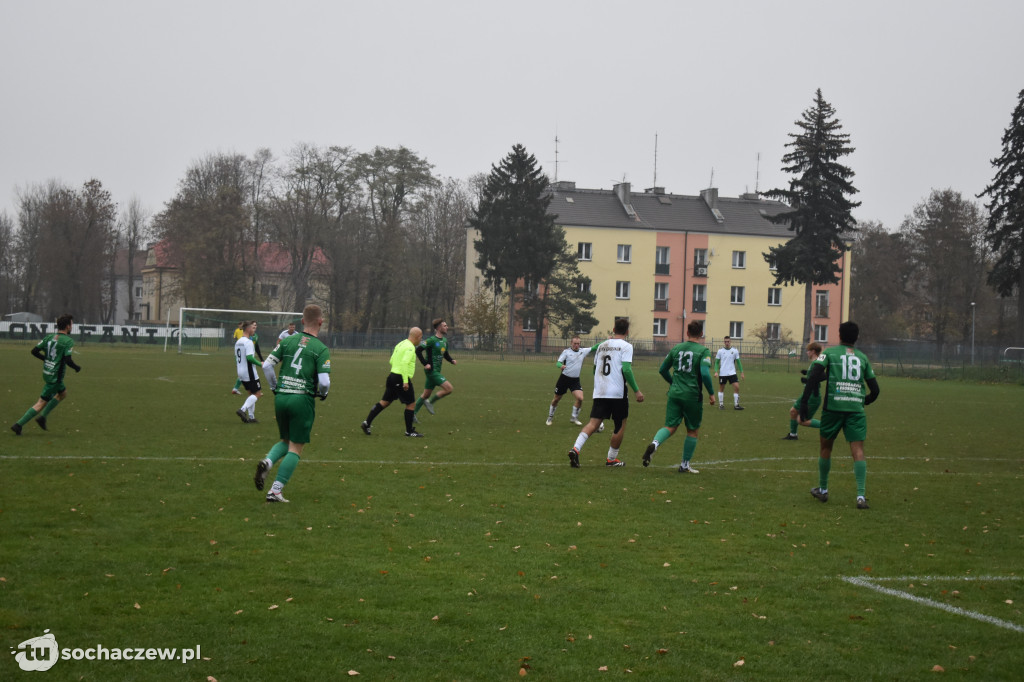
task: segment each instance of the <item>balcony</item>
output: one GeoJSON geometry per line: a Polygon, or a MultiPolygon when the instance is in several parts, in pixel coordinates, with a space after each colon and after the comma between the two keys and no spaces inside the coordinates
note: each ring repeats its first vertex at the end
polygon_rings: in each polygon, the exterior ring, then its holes
{"type": "Polygon", "coordinates": [[[655,275],[670,275],[670,263],[656,263],[655,268],[655,275]]]}
{"type": "Polygon", "coordinates": [[[668,311],[668,303],[667,299],[654,299],[654,311],[668,311]]]}
{"type": "Polygon", "coordinates": [[[694,300],[693,303],[693,308],[692,312],[699,313],[706,313],[706,301],[702,300],[694,300]]]}

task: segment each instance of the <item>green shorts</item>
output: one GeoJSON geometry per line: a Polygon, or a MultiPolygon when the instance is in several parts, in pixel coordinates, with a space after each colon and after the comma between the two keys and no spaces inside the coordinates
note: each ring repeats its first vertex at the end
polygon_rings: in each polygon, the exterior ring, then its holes
{"type": "Polygon", "coordinates": [[[56,396],[66,390],[66,385],[62,382],[57,382],[55,383],[46,383],[42,392],[40,398],[48,402],[56,396]]]}
{"type": "Polygon", "coordinates": [[[443,385],[447,380],[444,375],[437,371],[428,371],[424,373],[426,377],[425,382],[425,389],[429,390],[443,385]]]}
{"type": "Polygon", "coordinates": [[[315,417],[315,398],[306,394],[290,394],[280,393],[275,396],[275,412],[281,440],[286,440],[294,443],[303,444],[310,442],[310,436],[315,417]]]}
{"type": "MultiPolygon", "coordinates": [[[[808,401],[808,419],[812,419],[820,407],[822,402],[820,397],[811,396],[808,401]]],[[[794,401],[793,407],[799,412],[802,395],[794,401]]]]}
{"type": "Polygon", "coordinates": [[[841,430],[847,442],[856,442],[866,440],[867,430],[865,412],[839,412],[824,410],[820,420],[820,437],[826,440],[834,440],[841,430]]]}
{"type": "Polygon", "coordinates": [[[670,397],[666,404],[666,408],[665,427],[676,427],[685,422],[685,428],[689,431],[695,431],[699,429],[702,423],[703,407],[703,402],[700,400],[692,401],[686,401],[676,400],[670,397]]]}

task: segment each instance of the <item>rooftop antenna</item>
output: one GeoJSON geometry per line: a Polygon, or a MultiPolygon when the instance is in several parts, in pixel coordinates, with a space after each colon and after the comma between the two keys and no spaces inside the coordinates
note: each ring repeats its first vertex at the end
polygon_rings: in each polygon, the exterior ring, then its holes
{"type": "Polygon", "coordinates": [[[714,186],[714,169],[712,166],[711,170],[711,174],[709,183],[708,187],[711,188],[715,187],[714,186]]]}
{"type": "Polygon", "coordinates": [[[558,148],[559,140],[557,132],[557,125],[556,127],[556,134],[554,140],[555,167],[554,172],[554,182],[557,183],[558,181],[558,169],[559,161],[558,157],[559,153],[558,148]]]}
{"type": "Polygon", "coordinates": [[[652,187],[657,188],[657,161],[658,139],[658,134],[656,131],[655,135],[654,146],[654,163],[653,182],[652,187]]]}
{"type": "Polygon", "coordinates": [[[759,193],[759,186],[760,164],[760,159],[761,155],[759,151],[757,154],[756,179],[755,177],[755,193],[759,193]]]}

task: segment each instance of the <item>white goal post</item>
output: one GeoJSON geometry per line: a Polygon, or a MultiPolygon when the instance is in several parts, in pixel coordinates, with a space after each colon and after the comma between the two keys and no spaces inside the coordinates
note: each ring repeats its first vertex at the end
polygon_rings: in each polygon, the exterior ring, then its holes
{"type": "Polygon", "coordinates": [[[278,334],[291,322],[295,322],[301,331],[302,313],[285,311],[263,311],[182,307],[179,311],[179,322],[177,332],[177,345],[179,354],[184,353],[186,348],[199,352],[218,348],[231,338],[240,321],[254,319],[262,329],[258,328],[258,333],[269,327],[264,337],[274,341],[269,347],[276,345],[278,334]]]}

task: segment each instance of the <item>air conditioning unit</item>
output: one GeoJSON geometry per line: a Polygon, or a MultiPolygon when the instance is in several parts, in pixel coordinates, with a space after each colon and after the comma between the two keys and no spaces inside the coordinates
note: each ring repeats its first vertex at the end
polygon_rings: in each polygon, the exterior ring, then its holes
{"type": "Polygon", "coordinates": [[[707,277],[707,265],[699,265],[694,268],[694,275],[698,277],[707,277]]]}

